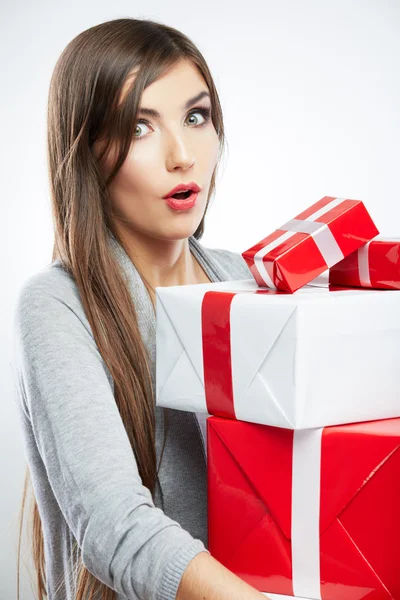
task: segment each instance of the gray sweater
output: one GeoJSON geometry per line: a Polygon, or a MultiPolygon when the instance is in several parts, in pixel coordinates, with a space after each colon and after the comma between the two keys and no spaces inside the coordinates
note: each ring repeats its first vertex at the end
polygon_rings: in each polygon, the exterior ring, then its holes
{"type": "MultiPolygon", "coordinates": [[[[191,559],[201,551],[207,551],[207,487],[205,446],[198,419],[194,413],[156,407],[156,448],[158,462],[163,441],[163,410],[169,410],[170,428],[159,473],[154,504],[149,491],[142,483],[131,447],[114,399],[112,378],[97,348],[74,281],[57,259],[25,281],[19,292],[13,315],[13,352],[11,364],[14,378],[15,398],[22,428],[25,453],[43,526],[48,594],[49,600],[75,600],[74,561],[80,555],[87,569],[108,586],[118,592],[118,599],[174,600],[182,574],[191,559]]],[[[155,315],[147,291],[135,267],[120,244],[110,235],[110,248],[129,277],[131,295],[137,311],[140,331],[151,357],[153,385],[155,390],[155,315]]],[[[213,281],[249,279],[252,275],[241,255],[228,250],[206,248],[192,236],[188,239],[190,250],[213,281]]]]}

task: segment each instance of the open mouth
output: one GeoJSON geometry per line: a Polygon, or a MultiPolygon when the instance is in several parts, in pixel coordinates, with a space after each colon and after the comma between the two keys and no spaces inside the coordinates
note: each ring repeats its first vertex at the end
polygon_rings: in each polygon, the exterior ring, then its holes
{"type": "Polygon", "coordinates": [[[192,195],[192,190],[188,190],[184,192],[179,192],[175,194],[172,196],[171,197],[178,199],[186,199],[192,195]]]}

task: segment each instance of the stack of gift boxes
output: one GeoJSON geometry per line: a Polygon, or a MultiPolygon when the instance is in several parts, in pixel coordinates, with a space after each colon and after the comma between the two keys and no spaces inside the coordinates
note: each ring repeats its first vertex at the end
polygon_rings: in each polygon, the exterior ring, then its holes
{"type": "Polygon", "coordinates": [[[217,560],[261,592],[325,600],[400,599],[400,382],[400,240],[381,238],[362,201],[325,197],[242,254],[254,279],[157,288],[156,405],[210,415],[207,420],[208,516],[209,550],[217,560]]]}

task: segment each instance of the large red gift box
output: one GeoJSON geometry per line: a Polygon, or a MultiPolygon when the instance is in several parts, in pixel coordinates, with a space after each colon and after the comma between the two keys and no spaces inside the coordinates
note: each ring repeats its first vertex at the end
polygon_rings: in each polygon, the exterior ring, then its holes
{"type": "Polygon", "coordinates": [[[292,293],[312,280],[366,243],[379,233],[362,201],[326,196],[253,246],[242,254],[258,285],[292,293]]]}
{"type": "Polygon", "coordinates": [[[400,599],[400,418],[296,431],[212,416],[207,419],[209,551],[226,567],[260,591],[325,600],[373,600],[400,599]]]}
{"type": "Polygon", "coordinates": [[[372,288],[389,289],[400,289],[400,239],[378,236],[338,263],[329,270],[329,282],[334,284],[372,288]]]}

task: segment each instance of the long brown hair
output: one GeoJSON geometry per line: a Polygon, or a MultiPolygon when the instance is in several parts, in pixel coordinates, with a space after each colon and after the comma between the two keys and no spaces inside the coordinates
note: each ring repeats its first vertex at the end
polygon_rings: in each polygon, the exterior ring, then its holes
{"type": "MultiPolygon", "coordinates": [[[[139,331],[136,311],[124,276],[109,248],[107,238],[109,231],[122,244],[113,222],[108,187],[126,158],[132,142],[137,112],[143,90],[178,61],[187,60],[198,68],[208,87],[212,106],[212,120],[220,142],[220,154],[210,184],[206,207],[202,220],[193,235],[199,240],[203,235],[205,215],[215,187],[216,172],[225,143],[222,112],[216,88],[204,58],[191,40],[178,30],[156,21],[122,18],[102,23],[83,31],[68,44],[56,63],[49,86],[47,129],[47,155],[54,230],[54,244],[52,260],[59,259],[75,281],[98,348],[114,380],[115,400],[135,455],[143,483],[151,492],[153,499],[158,469],[156,463],[154,398],[148,355],[139,331]],[[108,151],[108,145],[115,142],[118,151],[114,167],[105,181],[93,151],[93,142],[100,138],[108,141],[103,153],[108,151]],[[138,70],[135,82],[122,103],[118,104],[124,83],[133,68],[138,70]]],[[[42,526],[37,504],[33,498],[32,523],[32,548],[38,598],[42,600],[46,597],[45,559],[42,526]]],[[[113,600],[117,594],[85,568],[79,556],[76,572],[76,600],[113,600]]],[[[19,600],[19,570],[22,523],[30,471],[27,465],[20,517],[17,596],[19,600]]],[[[149,285],[142,276],[147,291],[149,285]]]]}

